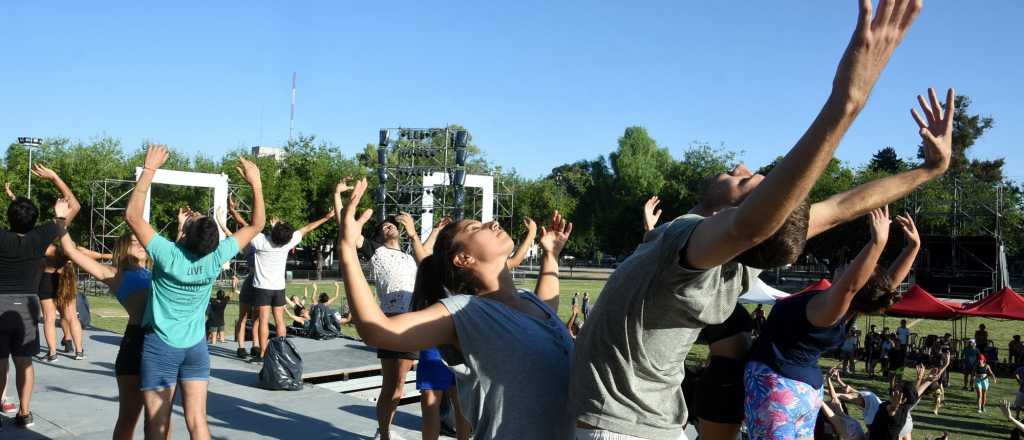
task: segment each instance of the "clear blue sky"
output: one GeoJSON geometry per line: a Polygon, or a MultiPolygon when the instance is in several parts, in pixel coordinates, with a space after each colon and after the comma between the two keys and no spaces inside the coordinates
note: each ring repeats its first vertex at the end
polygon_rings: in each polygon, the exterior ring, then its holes
{"type": "MultiPolygon", "coordinates": [[[[87,140],[103,134],[119,138],[129,151],[148,138],[191,153],[201,151],[212,157],[239,146],[280,145],[287,139],[291,73],[298,72],[296,131],[329,140],[351,154],[375,139],[379,127],[465,125],[492,161],[531,177],[544,174],[556,165],[611,152],[624,127],[639,123],[676,156],[693,140],[745,151],[742,159],[756,167],[787,151],[813,118],[828,93],[836,63],[851,34],[856,14],[856,0],[745,2],[545,2],[531,1],[351,2],[136,2],[15,2],[6,4],[0,18],[4,65],[0,72],[0,145],[26,135],[87,140]]],[[[1024,181],[1024,157],[1013,127],[1023,127],[1024,40],[1019,34],[1024,2],[1013,0],[978,1],[926,0],[926,8],[885,72],[869,104],[837,152],[840,158],[859,166],[878,148],[892,144],[902,156],[913,156],[918,140],[908,110],[927,86],[954,87],[972,97],[975,111],[996,117],[996,126],[973,151],[976,158],[1008,157],[1007,174],[1024,181]]]]}

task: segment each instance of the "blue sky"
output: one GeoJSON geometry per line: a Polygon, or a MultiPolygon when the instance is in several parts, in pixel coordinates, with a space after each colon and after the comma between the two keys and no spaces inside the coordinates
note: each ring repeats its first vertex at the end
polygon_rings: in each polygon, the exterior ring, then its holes
{"type": "MultiPolygon", "coordinates": [[[[756,167],[787,151],[803,132],[827,96],[837,62],[856,21],[856,0],[747,2],[547,2],[524,0],[495,2],[448,1],[442,2],[156,2],[19,2],[5,5],[0,21],[4,66],[0,71],[0,144],[6,145],[18,136],[60,136],[84,140],[103,135],[118,137],[129,150],[148,139],[213,156],[240,146],[281,145],[287,137],[291,74],[298,71],[296,131],[326,139],[353,153],[375,138],[379,127],[465,125],[492,161],[531,177],[545,174],[556,165],[611,152],[626,125],[640,124],[677,157],[692,140],[744,151],[743,160],[756,167]]],[[[893,145],[902,156],[913,156],[919,139],[908,110],[927,86],[954,87],[972,97],[974,111],[995,116],[997,125],[972,151],[976,158],[1008,157],[1007,174],[1024,181],[1024,159],[1012,127],[1024,127],[1020,78],[1024,78],[1024,47],[1018,29],[1024,14],[1024,2],[1009,0],[976,1],[926,0],[925,9],[885,72],[870,101],[836,154],[857,166],[882,146],[893,145]]]]}

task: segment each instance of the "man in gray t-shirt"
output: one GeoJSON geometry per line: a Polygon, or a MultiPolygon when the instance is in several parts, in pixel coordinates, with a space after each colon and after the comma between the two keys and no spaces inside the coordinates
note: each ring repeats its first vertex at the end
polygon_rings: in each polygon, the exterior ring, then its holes
{"type": "Polygon", "coordinates": [[[861,1],[856,30],[838,66],[829,98],[806,132],[786,156],[776,163],[768,178],[751,172],[742,165],[709,179],[698,206],[688,214],[651,231],[637,251],[617,269],[604,288],[577,340],[571,380],[571,408],[577,419],[577,439],[638,438],[673,440],[681,437],[687,414],[681,391],[684,361],[702,326],[723,322],[732,310],[738,295],[743,292],[758,272],[746,266],[766,268],[787,264],[800,254],[806,239],[900,198],[918,186],[946,172],[950,162],[953,90],[948,91],[945,108],[940,108],[933,90],[929,90],[932,106],[922,105],[926,118],[914,114],[924,146],[924,163],[918,168],[877,180],[808,207],[804,200],[832,159],[837,145],[864,105],[878,77],[917,15],[921,5],[915,0],[883,0],[876,17],[869,2],[861,1]]]}
{"type": "Polygon", "coordinates": [[[580,422],[606,430],[647,438],[677,438],[686,420],[686,410],[680,385],[683,380],[684,361],[695,339],[704,326],[723,322],[733,310],[738,295],[746,290],[760,271],[734,262],[703,271],[688,269],[679,264],[679,256],[703,216],[688,214],[658,228],[609,279],[591,312],[591,316],[577,340],[577,353],[590,355],[577,357],[572,377],[572,390],[581,401],[574,402],[580,422]]]}

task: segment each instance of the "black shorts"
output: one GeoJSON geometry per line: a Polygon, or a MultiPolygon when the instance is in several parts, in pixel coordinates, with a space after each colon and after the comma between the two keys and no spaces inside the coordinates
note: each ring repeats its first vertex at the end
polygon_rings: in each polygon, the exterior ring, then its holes
{"type": "Polygon", "coordinates": [[[264,306],[281,307],[285,305],[285,290],[270,290],[253,287],[252,290],[252,302],[249,304],[256,306],[264,306]]]}
{"type": "Polygon", "coordinates": [[[0,295],[0,360],[6,362],[7,357],[32,357],[38,355],[40,348],[38,329],[38,320],[40,311],[39,300],[35,295],[0,295]]]}
{"type": "Polygon", "coordinates": [[[114,368],[115,376],[119,376],[140,375],[143,346],[145,332],[141,326],[129,324],[126,328],[120,344],[120,348],[117,355],[114,368]]]}
{"type": "Polygon", "coordinates": [[[703,371],[697,386],[696,411],[699,418],[712,422],[726,424],[740,424],[744,418],[745,391],[743,378],[746,361],[716,356],[712,356],[707,367],[703,371]]]}
{"type": "Polygon", "coordinates": [[[377,348],[377,355],[378,359],[394,359],[415,360],[419,360],[419,352],[400,352],[377,348]]]}
{"type": "Polygon", "coordinates": [[[240,306],[245,305],[252,305],[253,297],[253,289],[252,282],[253,284],[252,276],[248,276],[243,282],[240,288],[239,298],[239,302],[240,306]]]}

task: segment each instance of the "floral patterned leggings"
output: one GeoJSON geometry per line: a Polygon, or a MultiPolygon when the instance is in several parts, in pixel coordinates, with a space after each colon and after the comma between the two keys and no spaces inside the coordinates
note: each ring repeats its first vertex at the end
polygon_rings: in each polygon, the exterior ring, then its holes
{"type": "Polygon", "coordinates": [[[808,384],[781,376],[771,368],[760,362],[752,361],[747,364],[744,376],[746,394],[745,401],[745,417],[749,438],[756,439],[788,440],[803,439],[813,439],[815,422],[822,404],[823,390],[813,388],[808,384]]]}

